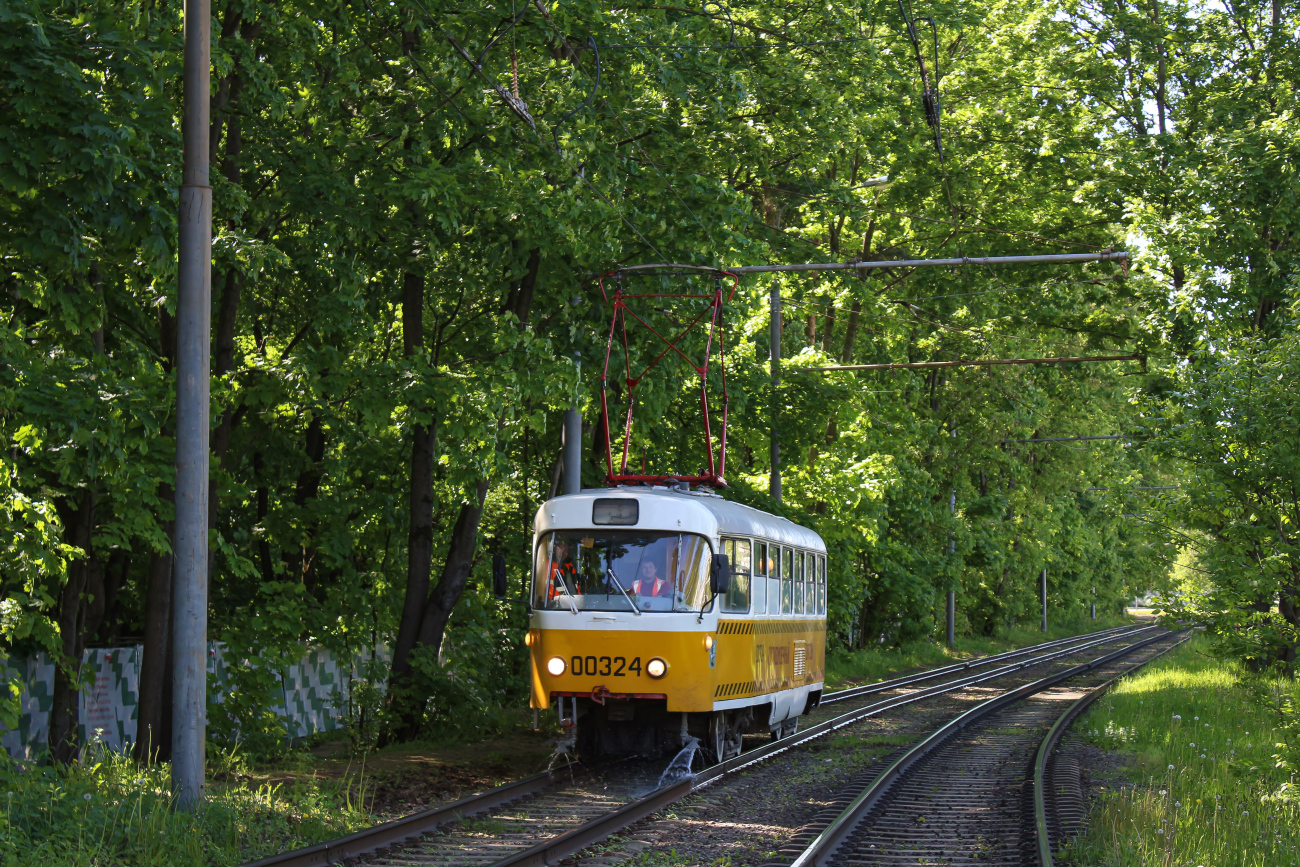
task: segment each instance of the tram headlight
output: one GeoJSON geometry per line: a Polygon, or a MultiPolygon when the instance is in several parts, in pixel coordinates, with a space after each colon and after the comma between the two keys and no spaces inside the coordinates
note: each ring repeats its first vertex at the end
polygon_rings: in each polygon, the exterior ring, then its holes
{"type": "Polygon", "coordinates": [[[668,667],[666,662],[662,659],[657,657],[651,659],[646,665],[646,674],[652,678],[658,679],[665,675],[668,667]]]}
{"type": "Polygon", "coordinates": [[[547,672],[553,676],[559,676],[565,673],[566,665],[565,660],[561,657],[556,656],[551,658],[546,664],[547,672]]]}
{"type": "Polygon", "coordinates": [[[714,643],[714,638],[710,635],[705,635],[703,643],[705,650],[712,650],[714,643]]]}
{"type": "Polygon", "coordinates": [[[528,632],[525,637],[525,645],[531,647],[533,643],[533,636],[532,632],[528,632]]]}

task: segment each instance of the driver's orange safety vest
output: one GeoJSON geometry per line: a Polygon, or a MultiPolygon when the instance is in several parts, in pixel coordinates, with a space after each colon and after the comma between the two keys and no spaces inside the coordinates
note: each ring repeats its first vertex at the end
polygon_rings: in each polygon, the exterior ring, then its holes
{"type": "Polygon", "coordinates": [[[577,570],[571,561],[554,565],[551,570],[548,583],[547,597],[548,601],[556,599],[561,593],[559,586],[561,577],[568,578],[567,582],[573,593],[577,594],[581,593],[576,581],[577,570]]]}

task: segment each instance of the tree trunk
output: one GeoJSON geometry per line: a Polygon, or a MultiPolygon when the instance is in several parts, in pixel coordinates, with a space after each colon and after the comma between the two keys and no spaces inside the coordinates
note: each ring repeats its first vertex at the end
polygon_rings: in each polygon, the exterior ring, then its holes
{"type": "MultiPolygon", "coordinates": [[[[470,502],[462,504],[452,533],[440,580],[424,607],[421,618],[416,646],[436,649],[441,645],[448,621],[465,588],[473,563],[478,531],[488,487],[487,479],[476,482],[475,495],[470,502]]],[[[402,703],[399,720],[405,738],[409,740],[418,736],[421,723],[420,703],[408,700],[402,703]]],[[[409,675],[409,654],[406,661],[409,675]]]]}
{"type": "Polygon", "coordinates": [[[78,695],[84,637],[82,630],[83,596],[95,564],[91,540],[94,520],[95,494],[88,488],[82,491],[76,509],[66,503],[60,510],[65,526],[65,535],[70,544],[82,550],[83,555],[69,565],[67,580],[61,594],[58,620],[61,638],[60,656],[56,661],[48,739],[54,761],[67,764],[75,760],[78,748],[78,732],[79,716],[78,695]]]}
{"type": "MultiPolygon", "coordinates": [[[[304,433],[304,452],[307,462],[296,481],[293,501],[301,518],[303,508],[309,501],[317,498],[323,473],[321,466],[325,451],[327,438],[319,414],[314,414],[308,424],[304,433]]],[[[316,551],[311,543],[300,543],[301,547],[287,558],[290,576],[304,584],[308,593],[313,592],[316,572],[316,551]]],[[[311,540],[315,534],[315,526],[304,523],[299,528],[299,536],[304,540],[311,540]]]]}
{"type": "MultiPolygon", "coordinates": [[[[151,553],[147,576],[144,635],[138,688],[137,735],[133,753],[136,761],[143,764],[170,760],[173,684],[172,633],[173,557],[169,551],[151,553]]],[[[177,319],[162,306],[158,308],[160,361],[168,374],[174,370],[177,347],[177,319]]],[[[164,483],[158,490],[159,500],[170,506],[174,503],[174,488],[164,483]]],[[[168,542],[174,537],[174,520],[160,521],[160,528],[168,542]]]]}
{"type": "MultiPolygon", "coordinates": [[[[213,378],[221,378],[233,369],[236,327],[242,289],[242,275],[233,267],[226,271],[224,285],[211,354],[213,378]]],[[[234,406],[226,406],[211,437],[210,448],[211,453],[208,508],[208,528],[210,538],[214,538],[218,518],[221,486],[216,471],[221,468],[229,448],[234,419],[234,406]]],[[[242,147],[242,136],[239,114],[231,113],[226,124],[225,155],[222,166],[223,176],[234,186],[239,186],[241,174],[238,160],[242,147]]],[[[229,84],[227,93],[232,101],[236,101],[242,88],[242,77],[233,72],[226,80],[229,84]]],[[[209,587],[211,587],[216,564],[216,546],[211,544],[208,556],[209,587]]],[[[227,26],[233,29],[237,24],[238,14],[227,20],[227,26]]]]}
{"type": "MultiPolygon", "coordinates": [[[[269,491],[262,476],[264,463],[261,452],[255,452],[252,461],[254,473],[258,480],[258,485],[255,496],[256,520],[257,525],[265,530],[264,523],[269,512],[269,491]]],[[[269,582],[274,580],[274,571],[270,543],[264,531],[258,535],[257,547],[263,580],[269,582]]]]}
{"type": "MultiPolygon", "coordinates": [[[[171,626],[173,578],[171,553],[153,552],[148,566],[144,636],[138,691],[137,734],[134,750],[135,761],[146,764],[156,760],[164,761],[170,758],[171,732],[171,626]]],[[[173,500],[173,490],[168,486],[160,490],[160,498],[169,503],[173,500]]],[[[167,521],[162,528],[168,539],[172,538],[173,522],[167,521]]]]}
{"type": "Polygon", "coordinates": [[[848,364],[852,361],[862,303],[856,299],[851,307],[847,323],[844,343],[840,359],[840,364],[848,364]]]}
{"type": "Polygon", "coordinates": [[[91,582],[88,587],[89,596],[87,610],[83,623],[83,629],[86,639],[105,644],[115,628],[118,594],[126,579],[130,564],[130,555],[125,549],[115,548],[111,552],[106,568],[91,572],[91,582]]]}
{"type": "MultiPolygon", "coordinates": [[[[1166,124],[1167,104],[1167,62],[1163,39],[1158,37],[1157,79],[1156,98],[1158,128],[1161,135],[1167,132],[1166,124]]],[[[1151,17],[1153,23],[1158,32],[1161,26],[1159,0],[1152,0],[1152,10],[1151,17]]],[[[1165,161],[1162,156],[1162,167],[1165,161]]]]}
{"type": "MultiPolygon", "coordinates": [[[[396,708],[408,703],[404,691],[410,672],[410,654],[416,645],[425,608],[428,602],[432,557],[433,525],[433,470],[435,446],[435,430],[432,421],[428,424],[414,423],[412,433],[411,470],[408,489],[408,556],[407,581],[403,608],[393,649],[388,696],[389,708],[396,708]]],[[[402,296],[403,354],[409,358],[421,352],[424,346],[424,277],[407,271],[403,277],[402,296]]],[[[408,729],[413,712],[408,707],[400,712],[404,729],[408,729]]],[[[386,730],[380,736],[380,745],[390,742],[393,732],[386,730]]]]}
{"type": "Polygon", "coordinates": [[[823,323],[821,331],[821,349],[824,351],[831,351],[833,346],[834,332],[836,321],[836,309],[834,301],[832,299],[828,304],[828,308],[823,318],[823,323]]]}
{"type": "Polygon", "coordinates": [[[521,280],[511,286],[503,312],[512,312],[518,320],[520,327],[526,327],[531,313],[531,306],[535,290],[540,264],[541,252],[540,248],[533,248],[529,253],[526,265],[525,273],[521,280]]]}

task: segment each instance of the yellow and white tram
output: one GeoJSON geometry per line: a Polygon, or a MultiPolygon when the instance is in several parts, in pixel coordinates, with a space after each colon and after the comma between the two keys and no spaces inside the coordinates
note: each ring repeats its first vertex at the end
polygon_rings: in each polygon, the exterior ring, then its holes
{"type": "Polygon", "coordinates": [[[826,547],[817,533],[789,521],[683,485],[677,488],[640,486],[585,491],[547,501],[536,515],[530,632],[532,708],[558,707],[563,726],[576,726],[576,746],[583,755],[664,754],[696,737],[714,762],[740,753],[743,732],[770,732],[774,738],[794,733],[799,716],[817,705],[823,690],[826,618],[826,547]]]}

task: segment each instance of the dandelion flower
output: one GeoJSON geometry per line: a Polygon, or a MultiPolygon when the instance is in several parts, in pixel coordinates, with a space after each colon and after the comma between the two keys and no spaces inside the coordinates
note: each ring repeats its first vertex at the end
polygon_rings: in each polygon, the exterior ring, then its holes
{"type": "Polygon", "coordinates": [[[1162,788],[1159,792],[1160,796],[1164,796],[1167,794],[1167,790],[1163,789],[1162,788]]]}
{"type": "Polygon", "coordinates": [[[1242,811],[1242,815],[1248,817],[1249,815],[1249,811],[1242,811]]]}
{"type": "Polygon", "coordinates": [[[1181,806],[1181,801],[1175,801],[1174,804],[1175,808],[1180,808],[1181,806]]]}
{"type": "Polygon", "coordinates": [[[90,793],[87,793],[83,795],[84,800],[89,801],[91,800],[92,796],[90,793]]]}
{"type": "Polygon", "coordinates": [[[1158,834],[1163,835],[1165,832],[1163,828],[1160,828],[1156,830],[1158,834]]]}
{"type": "Polygon", "coordinates": [[[1178,714],[1174,714],[1172,718],[1175,720],[1177,720],[1181,721],[1182,717],[1178,714]]]}
{"type": "Polygon", "coordinates": [[[1169,764],[1168,766],[1168,770],[1172,770],[1171,771],[1175,769],[1175,765],[1173,764],[1169,764]]]}
{"type": "Polygon", "coordinates": [[[1193,741],[1191,744],[1190,742],[1190,747],[1195,748],[1196,746],[1196,745],[1193,741]]]}

